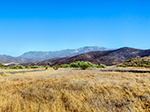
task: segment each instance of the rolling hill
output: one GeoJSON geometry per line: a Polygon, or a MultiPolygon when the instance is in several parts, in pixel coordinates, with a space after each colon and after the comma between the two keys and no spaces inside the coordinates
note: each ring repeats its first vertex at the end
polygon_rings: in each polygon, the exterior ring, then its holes
{"type": "Polygon", "coordinates": [[[127,47],[125,47],[118,49],[114,50],[102,51],[94,51],[78,55],[69,57],[61,58],[55,58],[44,61],[37,63],[37,65],[45,65],[43,66],[50,65],[52,66],[64,64],[69,64],[76,61],[87,61],[91,62],[95,64],[101,64],[101,63],[105,64],[109,66],[111,65],[115,65],[123,62],[132,58],[141,57],[143,57],[150,56],[150,50],[144,50],[131,48],[127,47]]]}
{"type": "MultiPolygon", "coordinates": [[[[140,58],[141,57],[145,57],[150,56],[150,49],[146,50],[130,48],[128,47],[124,47],[119,49],[113,50],[106,50],[106,48],[101,49],[101,51],[99,47],[85,47],[77,49],[69,54],[68,52],[70,52],[69,50],[59,51],[55,51],[57,52],[61,52],[59,55],[60,56],[59,58],[55,58],[49,57],[48,60],[42,61],[38,61],[40,60],[44,60],[45,58],[41,55],[41,59],[39,58],[36,58],[34,59],[29,56],[28,58],[20,56],[21,57],[13,57],[5,55],[0,55],[0,62],[3,63],[8,63],[12,62],[19,63],[24,63],[21,65],[40,65],[44,66],[48,65],[52,66],[64,64],[69,64],[76,61],[88,61],[93,63],[94,64],[105,64],[109,66],[111,65],[115,65],[126,61],[132,58],[136,58],[136,57],[140,58]],[[79,54],[77,53],[81,53],[83,52],[89,52],[87,53],[79,54]],[[70,55],[74,55],[75,56],[68,56],[70,55]],[[78,54],[77,56],[74,54],[78,54]],[[42,57],[44,58],[44,59],[42,59],[42,57]],[[97,50],[99,51],[94,51],[97,50]],[[90,52],[87,51],[92,51],[90,52]],[[66,56],[65,54],[66,51],[66,56]],[[36,59],[40,59],[38,60],[36,59]],[[64,57],[65,56],[67,57],[64,57]]],[[[31,52],[32,56],[34,55],[31,52]]],[[[58,55],[54,55],[57,56],[59,56],[58,55]]]]}
{"type": "Polygon", "coordinates": [[[129,60],[128,60],[123,63],[116,65],[119,67],[143,67],[150,68],[150,55],[149,57],[137,58],[133,58],[129,60]]]}
{"type": "Polygon", "coordinates": [[[67,57],[72,56],[80,54],[85,53],[92,51],[103,51],[107,50],[107,48],[94,46],[87,46],[85,47],[84,47],[76,49],[69,49],[58,51],[51,51],[47,52],[37,51],[33,51],[27,52],[22,55],[17,57],[13,57],[8,55],[0,55],[0,63],[29,63],[34,62],[32,63],[43,61],[49,59],[55,58],[58,57],[56,58],[67,57]]]}

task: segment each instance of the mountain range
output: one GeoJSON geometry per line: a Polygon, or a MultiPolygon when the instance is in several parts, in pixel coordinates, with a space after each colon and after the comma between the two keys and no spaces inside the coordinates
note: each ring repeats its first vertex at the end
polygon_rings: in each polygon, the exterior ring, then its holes
{"type": "Polygon", "coordinates": [[[132,48],[126,47],[121,48],[113,50],[111,50],[101,47],[93,46],[95,47],[90,47],[86,46],[88,47],[84,47],[77,49],[70,49],[59,51],[40,52],[35,51],[29,52],[24,53],[24,54],[18,57],[13,57],[5,55],[0,55],[0,61],[4,63],[8,63],[12,62],[19,63],[23,65],[40,65],[45,66],[49,65],[52,66],[64,64],[69,64],[76,61],[88,61],[93,63],[94,64],[101,64],[101,63],[109,66],[110,65],[115,65],[126,61],[132,58],[143,57],[150,56],[150,49],[146,50],[132,48]]]}
{"type": "Polygon", "coordinates": [[[39,51],[33,51],[27,52],[20,56],[21,57],[35,59],[41,61],[49,59],[56,58],[68,57],[77,55],[85,53],[92,51],[103,51],[108,50],[108,49],[104,47],[92,46],[85,46],[87,47],[83,47],[76,49],[69,49],[58,51],[51,51],[47,52],[39,51]]]}
{"type": "Polygon", "coordinates": [[[69,49],[58,51],[50,51],[46,52],[40,51],[30,51],[25,53],[20,56],[16,57],[14,57],[7,55],[0,55],[0,63],[26,63],[35,62],[33,63],[43,61],[48,59],[57,58],[67,57],[77,55],[84,53],[86,53],[92,51],[104,51],[108,49],[104,47],[90,46],[85,46],[87,47],[83,47],[76,49],[69,49]]]}
{"type": "Polygon", "coordinates": [[[74,56],[61,58],[55,58],[44,61],[37,63],[37,65],[42,65],[46,66],[47,65],[54,66],[64,64],[69,64],[76,61],[87,61],[91,62],[95,64],[101,64],[101,63],[109,66],[111,65],[115,65],[123,62],[132,58],[136,58],[150,56],[150,49],[146,50],[137,49],[126,47],[125,47],[118,49],[114,50],[100,51],[93,51],[86,53],[74,56]]]}

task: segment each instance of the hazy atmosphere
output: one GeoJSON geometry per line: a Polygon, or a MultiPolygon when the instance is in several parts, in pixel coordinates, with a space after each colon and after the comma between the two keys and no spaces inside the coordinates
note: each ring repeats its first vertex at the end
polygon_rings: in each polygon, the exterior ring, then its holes
{"type": "Polygon", "coordinates": [[[85,46],[96,46],[110,48],[118,48],[126,46],[131,47],[143,49],[149,49],[150,47],[149,40],[150,42],[150,7],[149,9],[150,4],[149,0],[0,0],[0,37],[1,41],[0,48],[0,53],[14,56],[18,56],[28,51],[53,51],[65,49],[73,49],[85,46]]]}

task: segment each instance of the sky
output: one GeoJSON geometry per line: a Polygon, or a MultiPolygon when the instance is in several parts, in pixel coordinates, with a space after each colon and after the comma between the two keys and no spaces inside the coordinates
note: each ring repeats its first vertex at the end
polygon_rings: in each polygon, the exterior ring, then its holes
{"type": "Polygon", "coordinates": [[[0,0],[0,55],[5,54],[13,56],[19,56],[25,52],[32,51],[57,51],[65,49],[74,49],[86,46],[94,46],[105,47],[111,49],[123,47],[130,47],[142,49],[150,49],[150,0],[0,0]]]}

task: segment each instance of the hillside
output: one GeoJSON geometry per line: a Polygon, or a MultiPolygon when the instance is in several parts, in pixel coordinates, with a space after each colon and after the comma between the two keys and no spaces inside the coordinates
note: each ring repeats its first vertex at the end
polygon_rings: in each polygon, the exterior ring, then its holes
{"type": "Polygon", "coordinates": [[[69,57],[61,58],[56,58],[44,61],[37,63],[39,65],[45,65],[43,66],[50,64],[51,62],[51,66],[65,64],[69,64],[76,61],[87,61],[91,62],[95,64],[100,64],[102,63],[108,65],[115,65],[123,62],[132,58],[139,57],[141,57],[150,56],[150,50],[144,50],[131,48],[127,47],[125,47],[118,49],[114,50],[102,51],[94,51],[78,55],[69,57]]]}
{"type": "Polygon", "coordinates": [[[150,57],[145,57],[143,58],[133,58],[129,60],[125,61],[125,62],[118,65],[116,66],[121,67],[143,67],[150,68],[150,57]]]}
{"type": "Polygon", "coordinates": [[[86,53],[92,51],[103,51],[107,50],[107,48],[94,46],[88,46],[84,47],[76,49],[69,49],[58,51],[51,51],[47,52],[37,51],[33,51],[27,52],[20,56],[22,57],[31,58],[41,61],[45,60],[59,57],[59,58],[63,57],[67,57],[77,55],[84,53],[86,53]]]}
{"type": "Polygon", "coordinates": [[[7,55],[0,55],[0,63],[31,63],[31,62],[33,63],[41,61],[48,59],[50,59],[56,57],[66,57],[75,55],[88,52],[91,51],[107,50],[105,49],[107,48],[101,47],[100,48],[96,46],[92,47],[86,46],[88,47],[85,47],[77,49],[68,49],[60,51],[56,51],[44,52],[33,51],[25,53],[22,55],[18,57],[14,57],[7,55]]]}
{"type": "MultiPolygon", "coordinates": [[[[119,48],[121,49],[112,50],[100,51],[102,50],[96,51],[92,51],[90,52],[87,51],[92,50],[98,50],[98,47],[92,47],[94,48],[89,47],[85,47],[81,49],[78,49],[78,51],[86,52],[89,52],[87,53],[79,54],[80,55],[75,55],[75,52],[74,54],[75,56],[69,56],[70,54],[68,53],[67,52],[69,51],[66,51],[66,56],[68,57],[64,57],[64,55],[58,55],[62,58],[52,58],[52,60],[49,56],[48,60],[43,61],[39,62],[39,60],[35,59],[30,58],[32,57],[26,58],[21,56],[19,57],[13,57],[5,55],[0,55],[0,63],[8,63],[12,62],[19,63],[27,63],[22,65],[41,65],[45,66],[48,65],[55,66],[53,65],[69,64],[76,61],[88,61],[93,63],[94,64],[100,64],[102,63],[106,65],[115,65],[126,61],[132,58],[136,58],[136,57],[140,58],[141,57],[145,57],[150,56],[150,50],[146,50],[136,49],[127,47],[119,48]],[[38,62],[40,63],[37,63],[38,62]]],[[[44,60],[44,59],[45,58],[41,59],[44,60]]],[[[64,53],[63,50],[62,52],[64,53]]],[[[72,55],[73,55],[73,53],[71,54],[72,55]]],[[[77,51],[76,52],[77,54],[77,51]]]]}
{"type": "Polygon", "coordinates": [[[15,63],[24,63],[37,62],[37,60],[28,58],[20,57],[14,57],[7,55],[0,55],[0,63],[10,63],[14,62],[15,63]]]}

